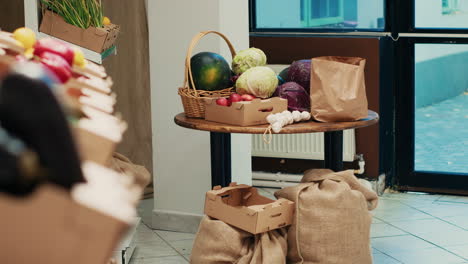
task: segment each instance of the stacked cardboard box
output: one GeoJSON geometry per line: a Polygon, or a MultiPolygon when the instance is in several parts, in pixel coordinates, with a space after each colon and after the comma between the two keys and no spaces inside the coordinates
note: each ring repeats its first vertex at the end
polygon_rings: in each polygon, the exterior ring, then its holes
{"type": "MultiPolygon", "coordinates": [[[[112,81],[103,67],[87,61],[86,67],[73,67],[73,78],[59,87],[58,97],[66,109],[71,108],[75,111],[73,116],[80,116],[78,120],[69,122],[82,161],[83,173],[87,182],[75,185],[71,192],[54,185],[44,184],[35,189],[33,193],[24,197],[15,197],[0,192],[0,207],[4,216],[0,220],[0,257],[2,263],[95,264],[108,264],[111,260],[117,263],[127,263],[134,248],[133,237],[138,222],[136,216],[136,205],[143,191],[138,179],[129,177],[110,168],[112,155],[126,128],[126,124],[113,109],[117,98],[112,92],[112,81]]],[[[12,37],[10,33],[0,32],[0,79],[7,74],[12,66],[28,60],[24,54],[25,50],[12,37]]]]}

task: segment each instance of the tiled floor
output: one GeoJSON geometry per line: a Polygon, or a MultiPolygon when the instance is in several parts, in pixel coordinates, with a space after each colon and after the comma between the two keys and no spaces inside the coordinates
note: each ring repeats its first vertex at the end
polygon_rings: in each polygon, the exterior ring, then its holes
{"type": "Polygon", "coordinates": [[[466,124],[468,121],[468,91],[461,95],[430,106],[421,108],[416,110],[415,143],[415,162],[416,170],[421,171],[436,171],[465,173],[468,169],[468,163],[466,159],[468,152],[468,127],[466,124]]]}
{"type": "MultiPolygon", "coordinates": [[[[379,206],[374,212],[374,221],[372,225],[371,240],[373,250],[374,264],[392,264],[396,263],[417,264],[455,264],[468,263],[468,197],[409,193],[399,194],[385,194],[379,201],[379,206]]],[[[143,224],[138,231],[138,248],[131,263],[136,264],[154,264],[158,263],[171,264],[188,263],[194,235],[190,234],[152,230],[143,224]]],[[[144,200],[139,209],[144,222],[149,223],[153,200],[144,200]]],[[[275,189],[260,189],[263,195],[271,196],[275,189]]]]}

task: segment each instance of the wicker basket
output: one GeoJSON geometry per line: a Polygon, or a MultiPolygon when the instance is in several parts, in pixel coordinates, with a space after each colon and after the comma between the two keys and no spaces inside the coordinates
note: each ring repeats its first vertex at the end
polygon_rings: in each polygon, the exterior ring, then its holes
{"type": "Polygon", "coordinates": [[[205,36],[212,33],[216,34],[223,38],[226,42],[230,50],[232,57],[234,58],[236,54],[235,50],[232,44],[225,35],[219,32],[215,31],[205,31],[197,34],[192,40],[189,46],[186,57],[185,66],[185,73],[183,87],[179,89],[178,94],[180,95],[186,116],[188,117],[201,118],[205,118],[205,102],[204,98],[222,97],[226,97],[233,93],[235,89],[231,88],[223,89],[224,90],[213,91],[197,90],[195,86],[191,70],[191,66],[190,63],[192,55],[193,50],[199,41],[205,36]],[[189,80],[191,85],[189,85],[189,80]]]}

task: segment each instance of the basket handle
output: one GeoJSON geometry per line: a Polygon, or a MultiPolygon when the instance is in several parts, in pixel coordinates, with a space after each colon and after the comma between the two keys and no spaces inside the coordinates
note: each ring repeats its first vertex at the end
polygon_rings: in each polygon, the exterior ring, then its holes
{"type": "Polygon", "coordinates": [[[236,52],[232,44],[227,37],[223,34],[219,32],[215,31],[203,31],[194,36],[189,46],[186,56],[185,67],[185,71],[183,87],[190,87],[189,83],[189,80],[192,85],[192,89],[194,90],[196,96],[198,96],[198,93],[194,83],[191,67],[190,63],[192,55],[193,50],[201,39],[205,36],[212,33],[217,35],[224,39],[230,50],[233,59],[235,57],[236,53],[236,52]]]}

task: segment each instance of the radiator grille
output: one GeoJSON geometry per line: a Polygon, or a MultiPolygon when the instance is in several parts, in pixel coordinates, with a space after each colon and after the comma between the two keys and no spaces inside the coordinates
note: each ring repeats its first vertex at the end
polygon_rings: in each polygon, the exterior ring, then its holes
{"type": "MultiPolygon", "coordinates": [[[[252,156],[259,157],[290,158],[295,159],[324,160],[324,137],[323,133],[315,133],[311,134],[299,134],[277,135],[273,135],[271,144],[267,144],[263,142],[262,135],[254,135],[252,138],[252,156]]],[[[356,152],[355,147],[355,137],[354,130],[344,130],[343,149],[343,157],[344,161],[353,161],[356,152]]]]}

